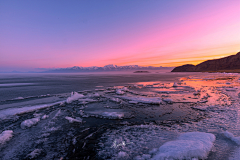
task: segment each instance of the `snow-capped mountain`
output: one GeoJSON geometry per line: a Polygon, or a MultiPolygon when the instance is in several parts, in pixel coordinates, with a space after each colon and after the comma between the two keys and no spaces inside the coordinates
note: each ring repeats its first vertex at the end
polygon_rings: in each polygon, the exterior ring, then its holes
{"type": "Polygon", "coordinates": [[[93,72],[110,71],[117,71],[138,70],[157,70],[168,69],[172,69],[172,67],[158,67],[148,66],[146,67],[135,65],[119,66],[111,64],[110,65],[106,65],[103,67],[91,66],[93,67],[81,67],[77,66],[65,68],[51,69],[50,69],[44,72],[59,73],[77,72],[93,72]]]}

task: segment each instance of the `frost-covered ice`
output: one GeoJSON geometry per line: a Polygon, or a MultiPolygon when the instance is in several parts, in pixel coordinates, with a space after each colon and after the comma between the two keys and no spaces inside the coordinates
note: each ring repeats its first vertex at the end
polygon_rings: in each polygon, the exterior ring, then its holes
{"type": "Polygon", "coordinates": [[[66,102],[68,103],[72,103],[72,102],[84,97],[85,96],[76,92],[72,92],[70,97],[67,98],[66,102]]]}
{"type": "MultiPolygon", "coordinates": [[[[16,95],[12,98],[23,96],[24,100],[11,99],[0,102],[4,105],[0,112],[1,124],[1,131],[10,130],[15,133],[13,138],[1,148],[0,159],[6,160],[11,159],[17,159],[17,157],[39,159],[71,159],[66,155],[85,155],[78,159],[92,159],[96,155],[89,154],[89,149],[96,147],[98,159],[127,160],[135,159],[142,160],[150,159],[161,155],[160,157],[168,156],[173,154],[174,149],[170,152],[168,147],[173,147],[179,151],[174,154],[178,159],[182,159],[177,156],[188,158],[191,157],[191,160],[195,160],[206,157],[210,160],[224,160],[233,157],[233,159],[239,159],[240,155],[240,136],[240,112],[239,107],[240,99],[239,74],[235,78],[228,74],[221,76],[217,75],[210,76],[199,73],[201,76],[194,76],[186,78],[181,78],[178,82],[175,78],[169,81],[160,81],[148,82],[144,81],[135,83],[109,84],[116,87],[95,89],[95,85],[103,85],[102,83],[93,83],[94,87],[89,90],[73,92],[69,98],[69,93],[64,93],[57,95],[48,95],[56,98],[54,102],[64,100],[60,102],[49,104],[44,99],[46,95],[26,97],[26,95],[16,95]],[[38,99],[34,106],[28,105],[27,101],[34,101],[38,99]],[[34,110],[34,113],[15,115],[16,114],[30,112],[34,110]],[[38,149],[44,152],[38,157],[38,149]],[[211,153],[211,147],[214,143],[215,149],[211,153]],[[217,137],[216,142],[209,134],[217,137]],[[17,104],[22,104],[19,109],[17,104]],[[227,130],[230,132],[221,133],[227,130]],[[111,147],[115,142],[115,147],[111,147]],[[226,84],[227,80],[231,83],[226,84]],[[81,120],[84,116],[85,121],[81,120]],[[161,151],[165,148],[166,152],[161,151]]],[[[89,89],[84,87],[78,90],[89,89]]],[[[104,87],[106,82],[104,77],[104,87]]]]}
{"type": "Polygon", "coordinates": [[[35,117],[37,118],[28,119],[22,122],[20,126],[21,126],[22,129],[25,129],[34,126],[32,125],[36,125],[40,120],[40,118],[39,117],[35,117]]]}
{"type": "Polygon", "coordinates": [[[155,153],[155,152],[148,153],[152,151],[161,145],[168,140],[175,138],[178,134],[179,133],[164,130],[161,126],[149,125],[135,125],[133,126],[127,126],[114,130],[109,130],[109,132],[104,133],[100,142],[100,144],[102,147],[98,154],[102,159],[109,159],[113,160],[118,159],[120,160],[119,154],[120,152],[124,153],[125,157],[124,159],[130,160],[133,159],[145,159],[145,157],[149,157],[149,155],[155,153]]]}
{"type": "Polygon", "coordinates": [[[180,160],[187,159],[193,159],[191,158],[203,159],[207,158],[208,154],[211,150],[213,146],[213,142],[215,141],[215,137],[213,134],[200,132],[189,132],[181,135],[178,139],[174,141],[170,141],[166,143],[159,148],[159,152],[152,158],[152,160],[156,160],[175,159],[182,159],[180,160]]]}
{"type": "Polygon", "coordinates": [[[65,119],[66,119],[70,122],[69,123],[79,122],[77,123],[82,123],[82,119],[80,117],[76,117],[75,119],[71,117],[66,116],[65,119]]]}
{"type": "Polygon", "coordinates": [[[13,131],[11,130],[7,130],[3,131],[0,135],[0,145],[4,144],[11,139],[13,135],[13,131]]]}

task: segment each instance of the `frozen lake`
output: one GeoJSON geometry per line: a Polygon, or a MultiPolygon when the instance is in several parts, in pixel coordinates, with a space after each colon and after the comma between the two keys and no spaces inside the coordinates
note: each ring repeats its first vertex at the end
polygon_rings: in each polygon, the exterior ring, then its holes
{"type": "Polygon", "coordinates": [[[0,159],[99,159],[162,159],[166,158],[173,159],[206,159],[211,160],[240,159],[240,133],[239,129],[240,120],[239,116],[240,74],[208,73],[170,73],[151,71],[153,73],[134,73],[130,72],[78,74],[0,74],[0,159]],[[172,147],[176,148],[174,153],[172,147]]]}

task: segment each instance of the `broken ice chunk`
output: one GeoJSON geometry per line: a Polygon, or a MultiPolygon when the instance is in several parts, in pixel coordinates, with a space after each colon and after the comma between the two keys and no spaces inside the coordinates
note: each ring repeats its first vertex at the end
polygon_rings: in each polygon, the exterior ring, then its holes
{"type": "Polygon", "coordinates": [[[125,92],[120,89],[117,89],[116,92],[116,94],[123,95],[125,92]]]}
{"type": "Polygon", "coordinates": [[[20,126],[21,126],[22,129],[25,129],[34,126],[32,125],[36,125],[40,120],[40,118],[38,117],[36,118],[28,119],[22,122],[20,126]]]}
{"type": "Polygon", "coordinates": [[[77,123],[82,123],[82,119],[80,117],[76,117],[76,119],[75,119],[71,117],[66,116],[65,119],[66,119],[70,122],[68,123],[79,122],[77,123]]]}
{"type": "Polygon", "coordinates": [[[36,149],[34,150],[26,156],[28,157],[26,158],[31,159],[35,159],[36,158],[43,153],[43,150],[41,149],[36,149]]]}
{"type": "Polygon", "coordinates": [[[137,104],[139,102],[135,101],[129,101],[130,104],[137,104]]]}
{"type": "Polygon", "coordinates": [[[116,112],[104,112],[103,111],[102,116],[112,118],[120,119],[124,117],[124,113],[116,112]]]}
{"type": "Polygon", "coordinates": [[[45,119],[49,117],[48,115],[43,115],[41,119],[45,119]]]}
{"type": "Polygon", "coordinates": [[[132,103],[132,101],[141,103],[152,104],[160,104],[162,102],[161,98],[157,97],[149,97],[135,96],[130,96],[132,97],[128,96],[122,96],[120,97],[119,95],[119,98],[131,101],[132,103]]]}
{"type": "Polygon", "coordinates": [[[70,103],[74,101],[84,97],[85,96],[76,92],[72,92],[70,97],[67,98],[66,102],[69,103],[70,103]]]}
{"type": "Polygon", "coordinates": [[[167,99],[163,99],[164,102],[169,103],[173,103],[173,100],[168,98],[167,99]]]}
{"type": "Polygon", "coordinates": [[[178,84],[175,82],[174,81],[173,87],[178,87],[178,84]]]}
{"type": "Polygon", "coordinates": [[[213,142],[215,141],[215,137],[214,135],[210,133],[198,132],[188,132],[183,134],[178,138],[179,139],[174,141],[170,141],[162,145],[159,149],[158,153],[152,158],[153,160],[166,159],[190,159],[194,158],[199,159],[206,159],[208,154],[212,148],[213,146],[213,142]]]}
{"type": "Polygon", "coordinates": [[[6,130],[4,131],[0,134],[0,145],[3,144],[11,139],[13,135],[12,136],[13,132],[12,130],[6,130]]]}

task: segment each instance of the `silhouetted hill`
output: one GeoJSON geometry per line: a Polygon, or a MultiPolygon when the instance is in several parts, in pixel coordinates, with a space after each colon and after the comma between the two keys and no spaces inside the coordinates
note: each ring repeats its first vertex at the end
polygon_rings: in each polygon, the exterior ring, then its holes
{"type": "Polygon", "coordinates": [[[208,60],[199,64],[195,66],[191,64],[189,64],[181,66],[175,68],[170,72],[239,72],[240,70],[240,53],[239,51],[236,55],[232,55],[227,57],[221,58],[220,59],[208,60]]]}

